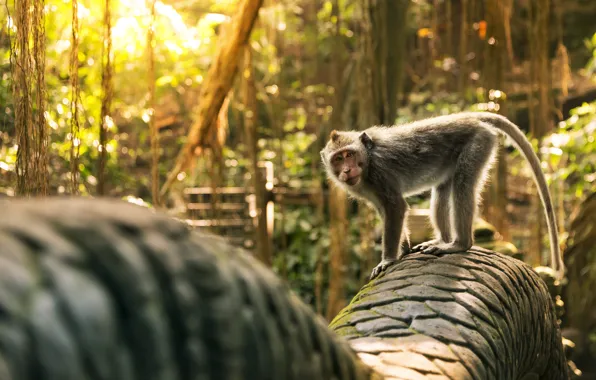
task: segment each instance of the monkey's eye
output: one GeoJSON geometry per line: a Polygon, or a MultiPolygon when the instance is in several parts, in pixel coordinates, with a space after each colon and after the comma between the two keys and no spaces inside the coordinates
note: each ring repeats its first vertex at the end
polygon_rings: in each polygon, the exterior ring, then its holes
{"type": "Polygon", "coordinates": [[[353,157],[354,153],[350,151],[351,152],[347,152],[346,154],[346,158],[350,158],[353,157]]]}
{"type": "Polygon", "coordinates": [[[336,155],[333,159],[334,162],[341,162],[343,160],[343,156],[339,155],[336,155]]]}

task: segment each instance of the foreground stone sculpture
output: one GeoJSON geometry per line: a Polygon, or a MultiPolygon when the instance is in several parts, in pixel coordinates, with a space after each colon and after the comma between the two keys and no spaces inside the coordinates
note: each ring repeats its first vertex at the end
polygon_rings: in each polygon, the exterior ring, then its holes
{"type": "Polygon", "coordinates": [[[546,286],[536,272],[519,260],[474,246],[470,251],[440,256],[413,254],[393,266],[381,277],[367,284],[329,326],[336,332],[347,339],[365,362],[389,378],[410,379],[568,379],[567,367],[553,305],[546,286]]]}
{"type": "Polygon", "coordinates": [[[289,292],[274,274],[241,250],[230,247],[220,238],[192,232],[183,224],[138,206],[118,201],[67,199],[17,201],[2,205],[0,225],[0,379],[23,380],[33,379],[74,380],[154,380],[203,379],[207,380],[354,379],[358,380],[375,378],[369,369],[362,364],[348,345],[328,330],[326,323],[289,292]]]}
{"type": "Polygon", "coordinates": [[[221,380],[274,380],[381,379],[376,369],[391,379],[535,379],[566,379],[559,333],[545,285],[531,269],[515,259],[481,250],[441,257],[412,255],[391,268],[384,276],[366,286],[330,326],[346,338],[369,366],[364,365],[350,346],[327,328],[324,322],[290,292],[273,273],[241,250],[233,248],[217,237],[190,231],[185,224],[122,201],[63,199],[9,201],[0,205],[0,380],[83,380],[167,380],[190,379],[221,380]]]}

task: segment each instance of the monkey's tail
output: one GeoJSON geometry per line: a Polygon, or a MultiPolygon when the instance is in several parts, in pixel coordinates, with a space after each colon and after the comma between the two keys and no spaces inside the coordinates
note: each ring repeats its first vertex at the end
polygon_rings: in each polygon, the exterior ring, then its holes
{"type": "Polygon", "coordinates": [[[564,265],[561,257],[557,225],[552,200],[544,174],[541,167],[540,161],[531,144],[519,127],[505,117],[497,114],[489,113],[481,113],[480,120],[490,124],[503,133],[511,137],[514,142],[530,164],[534,178],[538,188],[538,192],[545,211],[550,240],[551,261],[551,265],[559,281],[564,275],[564,265]]]}

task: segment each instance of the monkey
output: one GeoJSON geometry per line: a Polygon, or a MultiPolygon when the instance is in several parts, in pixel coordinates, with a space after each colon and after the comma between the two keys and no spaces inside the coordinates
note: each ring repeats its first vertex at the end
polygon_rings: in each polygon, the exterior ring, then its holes
{"type": "Polygon", "coordinates": [[[564,272],[552,200],[540,162],[531,144],[519,127],[504,116],[488,112],[463,112],[430,118],[396,126],[373,126],[363,131],[332,131],[328,141],[320,153],[328,178],[354,198],[365,201],[377,211],[383,221],[382,256],[380,263],[373,269],[370,277],[371,281],[403,256],[403,252],[410,246],[406,221],[409,205],[404,198],[431,190],[431,221],[435,234],[435,238],[415,246],[409,251],[435,255],[466,251],[474,245],[473,229],[472,225],[480,199],[480,194],[487,179],[488,173],[495,160],[500,134],[509,136],[530,165],[546,217],[550,241],[551,265],[560,280],[564,272]]]}

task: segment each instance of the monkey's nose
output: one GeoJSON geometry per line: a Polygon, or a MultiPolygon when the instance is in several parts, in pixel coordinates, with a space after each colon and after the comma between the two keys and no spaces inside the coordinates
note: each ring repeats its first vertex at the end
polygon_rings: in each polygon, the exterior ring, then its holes
{"type": "Polygon", "coordinates": [[[344,173],[349,174],[351,170],[351,168],[347,167],[349,168],[345,168],[343,171],[344,173]]]}

